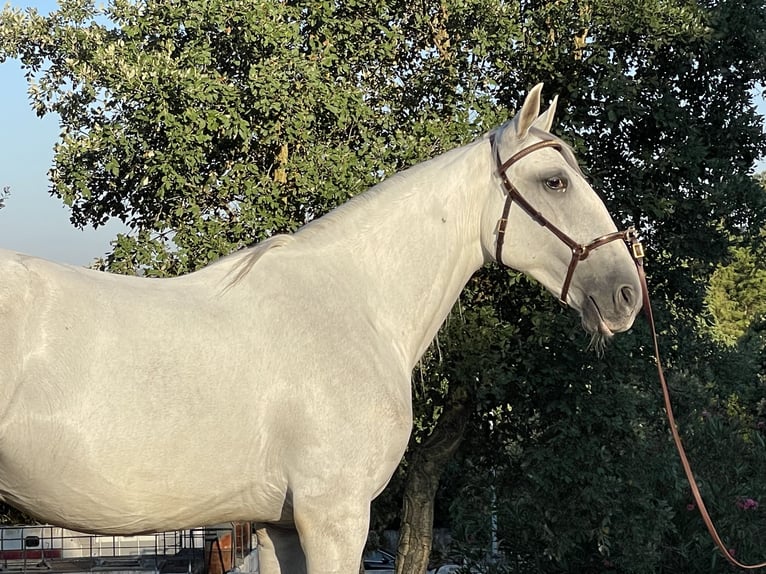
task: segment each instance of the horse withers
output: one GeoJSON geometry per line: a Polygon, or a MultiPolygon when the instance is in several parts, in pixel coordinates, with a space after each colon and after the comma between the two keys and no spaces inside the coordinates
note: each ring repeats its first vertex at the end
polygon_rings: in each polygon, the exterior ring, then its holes
{"type": "Polygon", "coordinates": [[[123,277],[62,265],[5,251],[0,254],[0,319],[5,335],[0,355],[0,497],[41,520],[81,531],[120,534],[177,529],[233,521],[257,521],[262,574],[356,574],[368,530],[370,501],[384,488],[404,453],[412,425],[410,374],[473,272],[499,255],[501,263],[529,274],[580,313],[585,330],[602,339],[630,327],[642,303],[636,268],[622,241],[607,241],[582,258],[560,235],[581,246],[618,232],[605,207],[582,176],[571,150],[549,133],[556,103],[539,115],[541,85],[530,92],[517,116],[488,136],[394,176],[291,235],[278,236],[227,257],[195,273],[169,280],[123,277]],[[505,178],[518,193],[510,203],[505,178]]]}

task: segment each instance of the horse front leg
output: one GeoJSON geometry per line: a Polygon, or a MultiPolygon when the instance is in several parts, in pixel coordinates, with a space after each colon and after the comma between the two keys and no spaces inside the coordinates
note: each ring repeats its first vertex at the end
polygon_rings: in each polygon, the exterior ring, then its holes
{"type": "Polygon", "coordinates": [[[294,517],[306,559],[307,574],[359,574],[364,547],[367,539],[369,527],[370,503],[369,499],[359,499],[353,502],[345,499],[339,500],[336,492],[334,496],[321,496],[303,497],[296,494],[294,501],[294,517]]]}
{"type": "Polygon", "coordinates": [[[258,545],[259,574],[306,574],[306,563],[298,532],[293,528],[270,525],[263,525],[259,524],[256,533],[258,545]]]}

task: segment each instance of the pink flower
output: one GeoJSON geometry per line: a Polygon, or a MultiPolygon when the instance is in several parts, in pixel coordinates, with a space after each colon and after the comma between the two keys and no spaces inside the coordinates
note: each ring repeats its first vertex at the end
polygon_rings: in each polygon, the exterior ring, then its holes
{"type": "Polygon", "coordinates": [[[687,511],[691,511],[695,510],[696,507],[694,503],[688,503],[686,507],[687,511]]]}
{"type": "Polygon", "coordinates": [[[737,507],[744,511],[757,509],[759,505],[758,501],[751,498],[739,498],[736,503],[737,507]]]}

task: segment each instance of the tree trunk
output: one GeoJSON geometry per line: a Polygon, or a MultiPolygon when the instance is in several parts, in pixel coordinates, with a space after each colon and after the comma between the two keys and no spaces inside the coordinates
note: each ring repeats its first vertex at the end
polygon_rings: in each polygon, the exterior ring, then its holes
{"type": "Polygon", "coordinates": [[[431,434],[421,444],[413,444],[409,461],[403,501],[402,517],[396,563],[396,574],[425,574],[427,569],[432,546],[435,497],[441,476],[446,465],[456,452],[463,438],[470,413],[468,395],[464,392],[458,392],[448,398],[431,434]]]}

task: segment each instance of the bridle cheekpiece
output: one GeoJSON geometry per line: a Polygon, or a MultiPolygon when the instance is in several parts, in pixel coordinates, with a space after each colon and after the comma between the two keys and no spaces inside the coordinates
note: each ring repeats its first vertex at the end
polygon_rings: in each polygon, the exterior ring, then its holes
{"type": "Polygon", "coordinates": [[[494,134],[490,134],[489,140],[494,151],[497,172],[507,193],[502,215],[497,226],[496,252],[495,257],[498,263],[503,264],[502,254],[509,214],[512,203],[516,203],[536,222],[550,231],[561,241],[570,248],[572,254],[560,295],[559,300],[563,305],[567,305],[567,298],[572,279],[576,268],[579,262],[585,260],[593,250],[619,239],[625,241],[635,261],[643,256],[643,249],[637,237],[636,231],[633,227],[601,236],[586,244],[578,243],[554,224],[524,198],[507,176],[507,170],[515,163],[530,154],[538,150],[550,147],[562,152],[562,145],[556,140],[543,140],[522,149],[503,162],[500,157],[494,134]]]}

